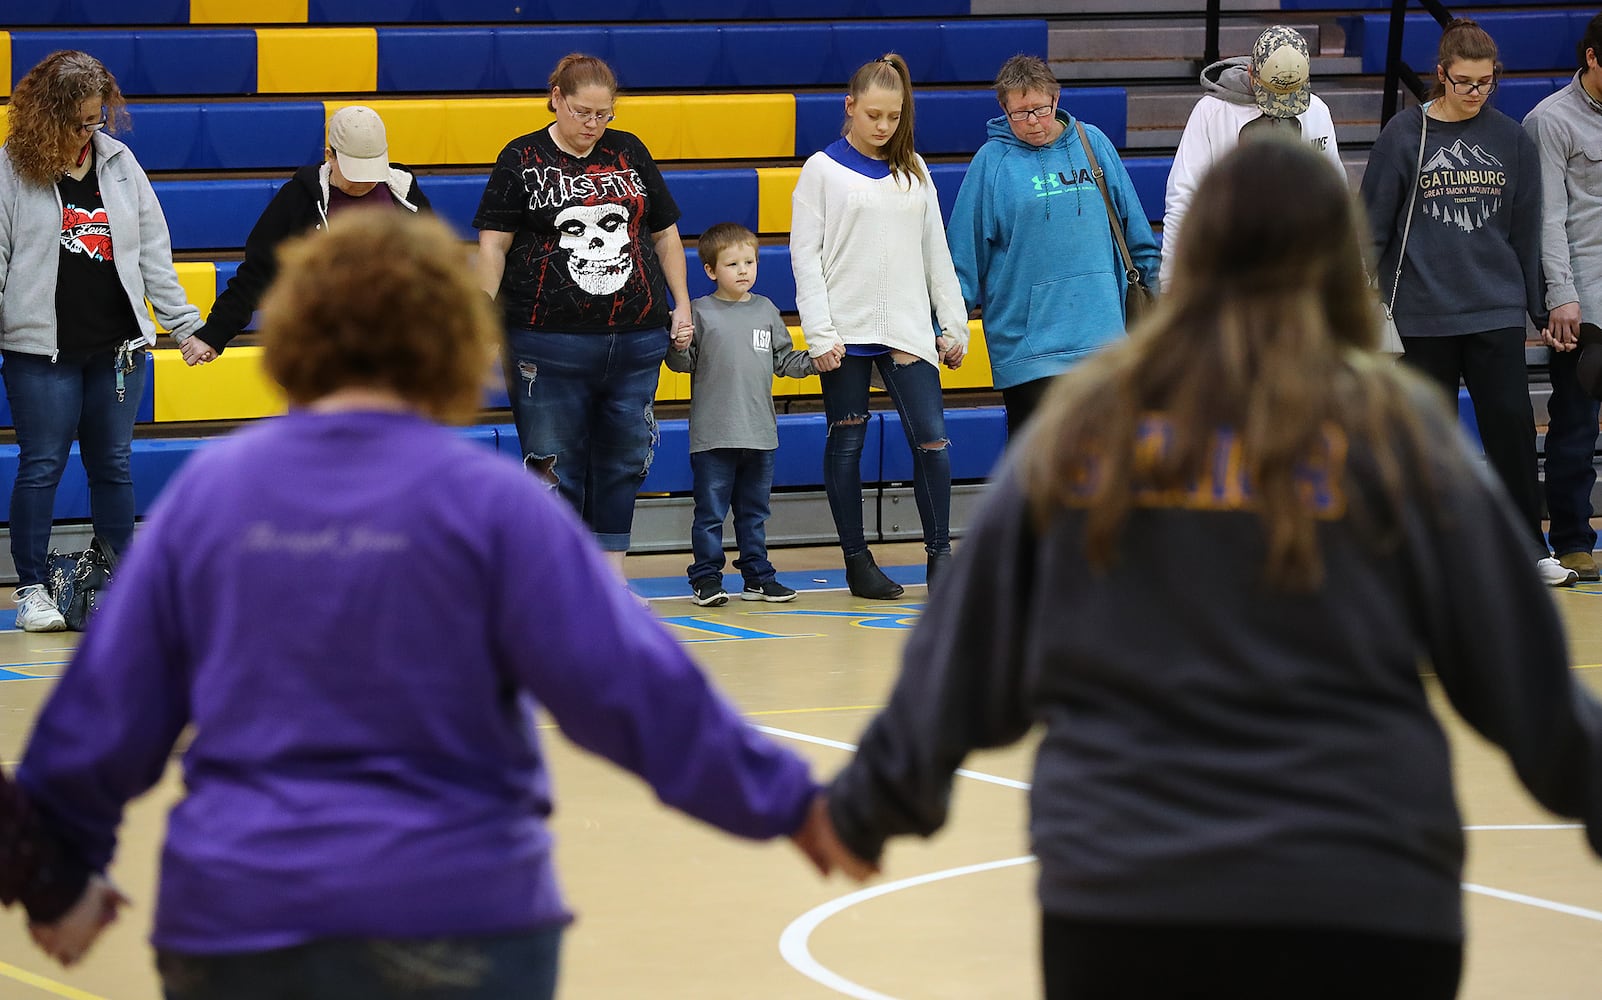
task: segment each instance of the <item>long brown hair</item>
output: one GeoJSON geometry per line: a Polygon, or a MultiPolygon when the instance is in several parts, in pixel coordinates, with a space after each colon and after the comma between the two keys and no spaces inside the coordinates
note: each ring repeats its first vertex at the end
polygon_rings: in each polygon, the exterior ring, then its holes
{"type": "Polygon", "coordinates": [[[79,107],[87,98],[98,97],[105,109],[106,131],[115,132],[127,124],[126,102],[114,77],[98,59],[78,50],[57,50],[33,67],[16,85],[9,104],[9,133],[4,143],[9,157],[22,179],[40,185],[54,185],[73,163],[67,151],[79,123],[79,107]]]}
{"type": "Polygon", "coordinates": [[[1072,506],[1086,511],[1086,549],[1092,566],[1105,569],[1114,560],[1121,531],[1139,495],[1175,495],[1204,480],[1222,434],[1238,442],[1239,474],[1267,536],[1266,577],[1286,589],[1315,587],[1324,574],[1316,527],[1323,516],[1307,498],[1307,469],[1324,461],[1341,477],[1347,449],[1377,471],[1379,494],[1345,485],[1346,513],[1377,529],[1376,541],[1396,540],[1394,513],[1403,501],[1404,469],[1418,479],[1430,436],[1413,406],[1427,389],[1374,351],[1379,340],[1367,281],[1360,215],[1344,179],[1324,159],[1299,143],[1272,139],[1240,146],[1209,171],[1195,197],[1177,248],[1175,275],[1152,316],[1130,339],[1058,379],[1025,446],[1022,471],[1034,518],[1043,531],[1058,510],[1072,506]],[[1155,415],[1172,431],[1162,450],[1139,446],[1155,415]]]}
{"type": "Polygon", "coordinates": [[[1437,61],[1438,73],[1428,99],[1435,100],[1445,95],[1445,86],[1439,78],[1441,72],[1450,72],[1451,66],[1460,61],[1489,60],[1493,63],[1493,79],[1499,79],[1503,68],[1498,57],[1498,49],[1494,40],[1474,19],[1456,18],[1444,30],[1439,43],[1437,61]]]}
{"type": "MultiPolygon", "coordinates": [[[[848,85],[848,95],[855,101],[870,89],[878,88],[901,94],[903,99],[901,115],[896,130],[885,145],[886,161],[892,174],[898,179],[917,180],[927,182],[927,177],[917,159],[914,147],[914,98],[909,69],[904,59],[895,53],[889,53],[878,59],[864,64],[852,76],[848,85]]],[[[849,131],[849,121],[842,127],[842,135],[849,131]]]]}

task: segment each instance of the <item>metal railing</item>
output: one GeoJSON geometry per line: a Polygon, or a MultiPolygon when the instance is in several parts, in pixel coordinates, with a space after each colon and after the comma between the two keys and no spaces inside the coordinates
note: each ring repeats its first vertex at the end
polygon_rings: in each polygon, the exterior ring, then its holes
{"type": "MultiPolygon", "coordinates": [[[[1399,100],[1398,85],[1404,83],[1421,103],[1428,93],[1418,74],[1402,60],[1403,36],[1408,0],[1393,0],[1390,16],[1382,110],[1380,125],[1382,129],[1397,112],[1399,100]]],[[[1453,19],[1451,12],[1437,0],[1418,0],[1444,29],[1453,19]]]]}

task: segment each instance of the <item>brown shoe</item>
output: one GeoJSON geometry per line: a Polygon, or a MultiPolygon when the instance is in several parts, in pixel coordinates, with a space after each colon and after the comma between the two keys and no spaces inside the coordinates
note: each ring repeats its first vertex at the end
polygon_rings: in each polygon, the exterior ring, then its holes
{"type": "Polygon", "coordinates": [[[1590,552],[1575,552],[1559,555],[1558,560],[1562,566],[1575,572],[1581,582],[1593,582],[1602,580],[1602,573],[1590,552]]]}

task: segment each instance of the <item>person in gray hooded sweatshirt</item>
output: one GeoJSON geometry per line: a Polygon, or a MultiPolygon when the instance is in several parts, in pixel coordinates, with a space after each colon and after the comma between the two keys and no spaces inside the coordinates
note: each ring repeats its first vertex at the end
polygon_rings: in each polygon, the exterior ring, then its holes
{"type": "Polygon", "coordinates": [[[1284,26],[1272,26],[1259,35],[1251,55],[1232,58],[1209,65],[1199,77],[1204,93],[1192,111],[1174,158],[1166,190],[1160,279],[1165,287],[1171,277],[1180,226],[1204,173],[1245,137],[1283,133],[1300,136],[1344,172],[1329,107],[1309,89],[1310,57],[1306,41],[1297,30],[1284,26]]]}

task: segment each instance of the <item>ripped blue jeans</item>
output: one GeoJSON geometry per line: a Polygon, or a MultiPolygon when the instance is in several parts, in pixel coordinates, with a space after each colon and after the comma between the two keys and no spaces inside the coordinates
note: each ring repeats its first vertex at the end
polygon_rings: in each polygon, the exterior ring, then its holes
{"type": "Polygon", "coordinates": [[[847,557],[867,551],[862,514],[861,457],[865,440],[871,370],[877,366],[888,394],[898,410],[913,457],[915,499],[922,523],[924,546],[929,553],[950,552],[951,465],[948,455],[940,374],[933,364],[920,360],[900,365],[888,352],[875,356],[846,355],[838,369],[820,376],[828,429],[824,460],[824,484],[842,549],[847,557]]]}
{"type": "Polygon", "coordinates": [[[525,465],[555,487],[590,528],[604,551],[628,551],[635,499],[651,463],[657,436],[653,405],[661,366],[669,344],[664,328],[625,333],[557,333],[512,329],[507,334],[506,373],[508,393],[525,465]]]}

